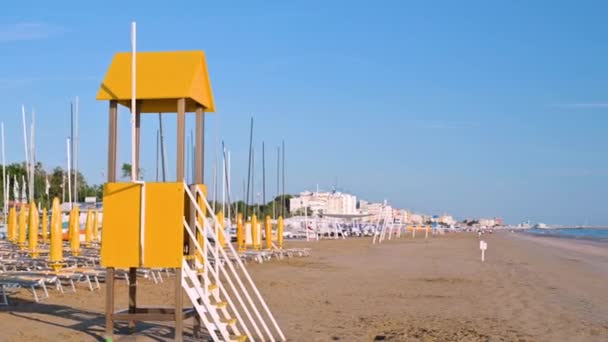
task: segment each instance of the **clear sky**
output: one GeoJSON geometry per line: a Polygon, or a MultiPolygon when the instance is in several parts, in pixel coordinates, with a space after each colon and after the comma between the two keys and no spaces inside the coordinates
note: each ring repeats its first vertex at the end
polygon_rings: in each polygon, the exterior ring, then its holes
{"type": "MultiPolygon", "coordinates": [[[[608,7],[604,1],[234,1],[230,5],[199,1],[146,1],[136,5],[129,1],[101,2],[11,1],[3,4],[0,13],[0,117],[7,129],[8,162],[24,159],[20,106],[36,110],[37,158],[49,167],[65,164],[65,139],[69,133],[69,102],[80,96],[81,129],[80,168],[92,182],[99,183],[106,165],[107,103],[95,101],[95,94],[114,53],[130,50],[130,21],[137,21],[139,51],[205,49],[217,108],[206,120],[206,182],[212,182],[214,148],[222,138],[232,151],[233,198],[240,198],[242,183],[246,176],[249,118],[255,117],[256,179],[261,173],[261,142],[267,142],[268,194],[275,193],[276,148],[284,138],[287,145],[287,191],[294,192],[315,188],[330,189],[334,184],[367,200],[388,200],[396,206],[430,214],[448,212],[458,217],[500,216],[513,223],[528,219],[553,224],[608,224],[608,212],[605,208],[608,185],[608,163],[606,158],[608,118],[608,23],[605,17],[608,7]]],[[[156,116],[143,117],[142,164],[148,181],[155,179],[156,116]]],[[[130,160],[129,116],[127,109],[120,109],[119,162],[130,160]]],[[[166,116],[169,174],[174,176],[175,116],[166,116]]]]}

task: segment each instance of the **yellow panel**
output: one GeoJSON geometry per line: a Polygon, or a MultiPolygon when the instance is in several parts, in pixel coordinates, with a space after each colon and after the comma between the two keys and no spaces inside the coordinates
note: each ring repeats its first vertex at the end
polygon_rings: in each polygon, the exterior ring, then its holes
{"type": "MultiPolygon", "coordinates": [[[[204,51],[174,51],[172,52],[137,52],[136,76],[137,80],[137,99],[143,101],[142,112],[146,113],[169,112],[176,112],[176,107],[175,103],[177,98],[187,98],[204,106],[206,112],[214,112],[215,110],[206,63],[204,51]]],[[[131,91],[131,52],[116,53],[97,94],[97,100],[118,100],[124,105],[126,100],[130,100],[132,96],[131,91]]],[[[192,107],[188,107],[187,111],[193,111],[192,107]]]]}
{"type": "Polygon", "coordinates": [[[184,186],[182,182],[176,183],[146,183],[145,188],[145,204],[144,259],[143,267],[160,268],[174,268],[181,267],[183,256],[184,232],[183,224],[185,195],[184,186]]]}
{"type": "Polygon", "coordinates": [[[141,185],[130,183],[106,183],[104,187],[103,210],[104,216],[102,227],[101,258],[101,262],[104,267],[126,268],[139,266],[139,238],[141,185]]]}

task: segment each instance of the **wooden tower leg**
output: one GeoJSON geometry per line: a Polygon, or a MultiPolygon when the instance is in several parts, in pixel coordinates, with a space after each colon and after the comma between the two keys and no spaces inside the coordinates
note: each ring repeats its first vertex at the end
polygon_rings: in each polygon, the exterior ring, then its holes
{"type": "MultiPolygon", "coordinates": [[[[112,99],[109,103],[109,120],[108,151],[107,178],[108,182],[116,182],[116,166],[117,144],[117,101],[112,99]]],[[[113,317],[114,311],[114,268],[109,267],[106,271],[106,327],[105,331],[106,339],[113,340],[114,321],[113,317]]]]}
{"type": "Polygon", "coordinates": [[[106,340],[113,340],[113,334],[114,322],[113,318],[114,310],[114,268],[110,267],[106,269],[106,280],[105,278],[106,286],[106,309],[105,316],[106,320],[105,335],[106,340]]]}

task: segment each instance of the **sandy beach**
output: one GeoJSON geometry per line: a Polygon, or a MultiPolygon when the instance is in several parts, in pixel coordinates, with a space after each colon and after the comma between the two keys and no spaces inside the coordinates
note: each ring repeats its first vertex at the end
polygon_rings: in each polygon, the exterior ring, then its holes
{"type": "MultiPolygon", "coordinates": [[[[313,248],[312,256],[258,264],[249,264],[251,273],[290,341],[370,341],[379,340],[404,341],[608,341],[608,245],[580,241],[528,236],[517,233],[502,232],[483,236],[489,245],[485,263],[481,263],[477,234],[465,233],[429,238],[404,238],[372,245],[370,239],[329,240],[317,242],[291,242],[292,246],[313,248]]],[[[23,289],[11,296],[12,306],[0,308],[0,340],[5,341],[103,341],[104,288],[91,294],[81,283],[77,293],[60,294],[51,289],[51,297],[40,303],[32,303],[31,294],[23,289]]],[[[147,305],[170,305],[174,278],[157,285],[142,278],[138,302],[147,305]]],[[[159,324],[139,324],[140,331],[135,338],[118,337],[117,340],[166,341],[172,338],[172,327],[159,324]]],[[[126,306],[126,285],[119,280],[117,308],[126,306]]],[[[124,334],[127,330],[121,329],[118,335],[124,334]]]]}

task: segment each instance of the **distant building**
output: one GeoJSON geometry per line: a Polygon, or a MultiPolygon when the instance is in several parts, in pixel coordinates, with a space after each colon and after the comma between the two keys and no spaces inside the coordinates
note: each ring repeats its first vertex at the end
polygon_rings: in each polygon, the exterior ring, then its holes
{"type": "Polygon", "coordinates": [[[386,217],[393,218],[393,210],[392,206],[385,201],[382,203],[372,203],[365,201],[360,201],[360,206],[359,210],[361,214],[368,214],[371,216],[366,217],[365,221],[376,221],[379,219],[386,217]]]}
{"type": "Polygon", "coordinates": [[[299,210],[304,210],[304,208],[308,208],[315,214],[356,214],[357,212],[356,206],[357,202],[356,196],[350,194],[339,192],[314,192],[306,191],[301,193],[297,196],[290,199],[290,213],[293,213],[299,210]]]}
{"type": "Polygon", "coordinates": [[[444,215],[439,217],[438,222],[445,225],[450,226],[455,224],[456,222],[456,220],[450,215],[444,215]]]}

